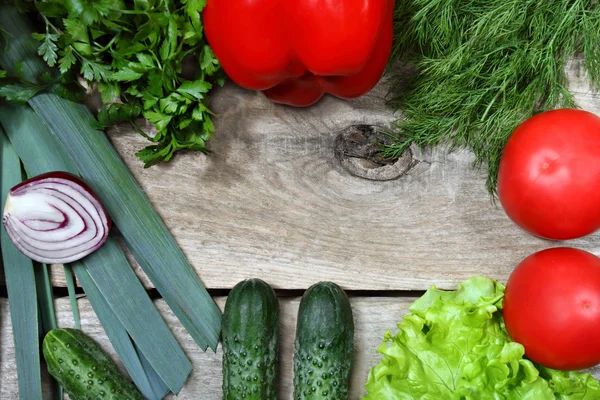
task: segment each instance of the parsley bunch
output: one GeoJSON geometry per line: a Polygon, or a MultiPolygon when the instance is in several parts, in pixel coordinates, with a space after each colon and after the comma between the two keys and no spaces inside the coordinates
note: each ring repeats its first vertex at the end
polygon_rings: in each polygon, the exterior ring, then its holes
{"type": "Polygon", "coordinates": [[[573,95],[568,91],[565,63],[580,53],[591,84],[600,91],[600,5],[597,0],[557,0],[553,1],[523,0],[406,0],[397,3],[395,18],[395,44],[393,60],[410,60],[416,65],[417,73],[412,79],[400,79],[393,91],[395,107],[405,113],[396,123],[393,143],[383,149],[384,156],[391,158],[398,157],[412,143],[422,146],[434,146],[442,143],[473,150],[477,164],[488,165],[487,189],[495,194],[499,161],[506,141],[516,126],[535,113],[558,107],[576,107],[573,95]]]}
{"type": "Polygon", "coordinates": [[[152,137],[138,129],[136,130],[154,143],[136,153],[147,167],[161,161],[169,161],[176,152],[181,150],[206,151],[206,143],[214,130],[207,95],[214,84],[223,85],[225,77],[216,58],[204,39],[201,15],[206,0],[136,0],[132,1],[112,0],[48,0],[32,2],[21,0],[16,2],[21,9],[32,6],[38,11],[43,32],[34,34],[34,38],[40,42],[39,53],[50,67],[58,67],[64,81],[66,77],[74,82],[79,75],[90,83],[96,83],[104,105],[98,115],[97,128],[103,128],[124,120],[132,121],[142,115],[155,126],[157,133],[152,137]]]}

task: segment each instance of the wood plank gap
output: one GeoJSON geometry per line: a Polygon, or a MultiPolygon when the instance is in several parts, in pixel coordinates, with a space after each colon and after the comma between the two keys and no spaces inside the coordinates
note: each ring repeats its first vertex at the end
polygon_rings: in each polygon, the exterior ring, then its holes
{"type": "MultiPolygon", "coordinates": [[[[385,297],[392,297],[417,298],[422,296],[426,291],[420,290],[345,290],[349,297],[374,297],[378,298],[385,297]]],[[[301,297],[306,289],[275,289],[277,296],[281,298],[288,298],[301,297]]],[[[64,298],[68,298],[69,294],[66,287],[53,287],[53,294],[55,299],[64,298]]],[[[209,294],[213,297],[227,297],[232,289],[220,289],[208,289],[209,294]]],[[[153,300],[163,299],[158,290],[153,288],[147,290],[149,297],[153,300]]],[[[8,298],[6,287],[0,284],[0,298],[8,298]]],[[[76,287],[76,295],[79,297],[85,296],[85,293],[81,287],[76,287]]]]}
{"type": "MultiPolygon", "coordinates": [[[[426,291],[421,290],[345,290],[349,297],[392,297],[417,298],[422,296],[426,291]]],[[[304,293],[306,289],[275,289],[276,295],[280,298],[288,298],[301,297],[304,293]]],[[[208,289],[209,294],[213,297],[227,297],[231,289],[208,289]]],[[[154,299],[160,298],[160,294],[156,297],[149,296],[154,299]]]]}

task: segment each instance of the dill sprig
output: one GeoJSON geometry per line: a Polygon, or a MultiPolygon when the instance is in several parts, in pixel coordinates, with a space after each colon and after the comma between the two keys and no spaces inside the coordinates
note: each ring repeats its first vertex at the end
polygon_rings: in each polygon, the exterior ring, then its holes
{"type": "Polygon", "coordinates": [[[488,165],[487,189],[495,194],[499,161],[506,141],[514,129],[527,118],[538,112],[560,107],[576,107],[573,96],[568,90],[565,62],[580,53],[583,57],[585,69],[594,88],[600,88],[600,5],[598,0],[405,0],[398,3],[395,16],[395,43],[391,61],[411,61],[418,72],[411,78],[398,79],[392,90],[392,104],[404,114],[395,124],[392,144],[383,147],[384,157],[396,158],[413,143],[419,146],[432,146],[446,144],[453,148],[469,148],[475,153],[475,166],[488,165]]]}

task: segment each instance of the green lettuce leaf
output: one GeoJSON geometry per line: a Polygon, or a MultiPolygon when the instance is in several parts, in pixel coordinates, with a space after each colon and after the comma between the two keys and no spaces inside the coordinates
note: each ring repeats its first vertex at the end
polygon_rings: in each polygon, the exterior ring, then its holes
{"type": "Polygon", "coordinates": [[[600,383],[589,374],[552,370],[535,364],[524,358],[524,346],[510,340],[506,331],[501,313],[504,286],[499,282],[483,277],[474,277],[457,286],[457,291],[442,291],[433,287],[410,306],[409,312],[398,325],[399,331],[395,336],[388,330],[384,336],[384,342],[377,351],[383,355],[378,365],[371,369],[365,387],[368,394],[362,400],[401,400],[408,399],[431,400],[475,400],[479,399],[510,400],[514,399],[533,400],[556,399],[585,400],[600,399],[600,383]]]}

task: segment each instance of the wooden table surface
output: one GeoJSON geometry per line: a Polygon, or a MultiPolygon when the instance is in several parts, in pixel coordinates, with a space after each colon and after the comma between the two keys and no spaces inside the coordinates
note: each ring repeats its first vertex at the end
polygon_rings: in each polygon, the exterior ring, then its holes
{"type": "MultiPolygon", "coordinates": [[[[393,166],[378,168],[368,161],[353,156],[352,147],[360,138],[357,133],[366,126],[389,127],[397,116],[384,104],[388,87],[385,78],[371,93],[351,102],[327,97],[311,108],[297,109],[272,104],[259,93],[243,90],[230,83],[213,94],[212,107],[217,115],[212,155],[183,154],[168,164],[144,169],[133,153],[148,143],[125,125],[108,131],[114,144],[221,308],[224,304],[226,290],[247,277],[263,278],[278,290],[282,312],[280,399],[291,399],[292,366],[291,360],[296,314],[302,290],[320,280],[332,280],[344,288],[351,296],[356,328],[356,347],[350,399],[359,399],[369,369],[380,360],[376,351],[386,330],[393,330],[413,300],[432,285],[449,290],[472,275],[483,275],[505,282],[513,268],[527,255],[542,249],[566,244],[535,238],[515,226],[485,190],[485,171],[472,168],[473,154],[464,150],[450,152],[445,149],[412,149],[410,157],[393,166]]],[[[194,370],[178,399],[221,399],[221,351],[202,353],[160,298],[155,303],[194,365],[194,370]]],[[[0,299],[0,399],[18,399],[13,343],[7,299],[0,299]]],[[[575,93],[579,106],[600,115],[600,97],[590,89],[579,60],[569,64],[570,90],[575,93]]],[[[113,355],[112,347],[84,296],[79,301],[83,329],[113,355]]],[[[565,243],[600,255],[600,233],[565,243]]],[[[68,298],[56,299],[59,326],[73,326],[68,298]]],[[[52,277],[55,286],[66,286],[61,268],[55,268],[52,277]]],[[[153,286],[133,260],[133,267],[148,290],[153,286]]],[[[591,372],[600,378],[600,368],[591,372]]]]}

